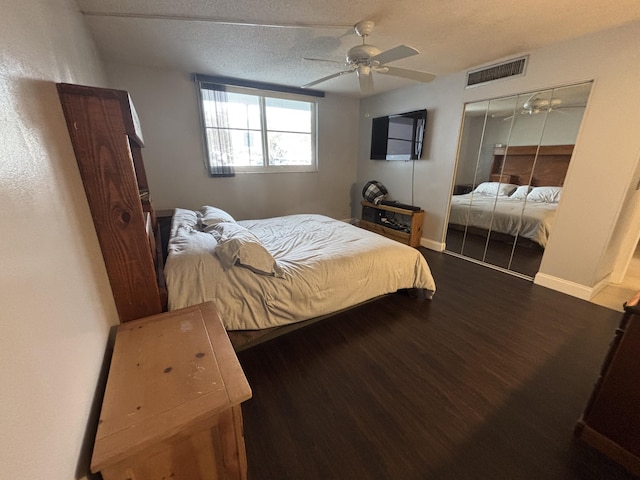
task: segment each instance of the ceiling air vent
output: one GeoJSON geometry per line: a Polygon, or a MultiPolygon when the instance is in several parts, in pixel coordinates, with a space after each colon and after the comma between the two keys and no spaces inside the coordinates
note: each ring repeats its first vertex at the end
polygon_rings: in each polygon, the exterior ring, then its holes
{"type": "Polygon", "coordinates": [[[517,59],[471,71],[467,72],[467,81],[466,88],[471,87],[510,77],[525,75],[524,74],[528,56],[525,56],[517,59]]]}

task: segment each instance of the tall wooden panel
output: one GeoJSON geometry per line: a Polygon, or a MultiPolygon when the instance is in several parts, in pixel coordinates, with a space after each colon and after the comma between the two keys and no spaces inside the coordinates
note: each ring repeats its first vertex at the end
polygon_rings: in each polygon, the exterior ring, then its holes
{"type": "Polygon", "coordinates": [[[127,92],[123,91],[67,84],[57,84],[58,91],[103,256],[120,319],[123,322],[160,313],[163,306],[156,276],[156,261],[149,246],[146,223],[143,210],[149,213],[155,222],[148,195],[148,187],[140,150],[144,146],[137,116],[127,92]]]}

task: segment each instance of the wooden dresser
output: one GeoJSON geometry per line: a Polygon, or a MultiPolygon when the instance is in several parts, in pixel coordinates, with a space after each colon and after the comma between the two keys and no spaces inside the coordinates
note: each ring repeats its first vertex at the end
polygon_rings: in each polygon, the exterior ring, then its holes
{"type": "Polygon", "coordinates": [[[242,426],[241,403],[251,397],[250,388],[213,303],[206,303],[125,323],[118,328],[90,469],[95,473],[100,472],[105,480],[197,480],[246,479],[247,467],[242,426]]]}
{"type": "Polygon", "coordinates": [[[149,196],[149,190],[141,152],[143,139],[137,115],[128,93],[124,91],[68,84],[57,84],[59,96],[107,271],[120,321],[124,322],[162,312],[166,301],[162,273],[162,250],[156,247],[159,242],[159,232],[149,196]]]}
{"type": "Polygon", "coordinates": [[[640,475],[640,316],[627,312],[623,316],[621,323],[616,332],[602,367],[601,372],[584,412],[575,429],[576,436],[605,454],[636,475],[640,475]]]}

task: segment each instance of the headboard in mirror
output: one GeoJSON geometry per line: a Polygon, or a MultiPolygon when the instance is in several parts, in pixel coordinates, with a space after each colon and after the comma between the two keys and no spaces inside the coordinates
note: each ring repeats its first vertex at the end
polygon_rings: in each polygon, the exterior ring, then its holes
{"type": "Polygon", "coordinates": [[[573,151],[575,145],[550,145],[546,146],[531,145],[527,146],[512,146],[496,147],[493,152],[493,162],[491,172],[491,180],[522,185],[543,186],[563,186],[573,151]]]}

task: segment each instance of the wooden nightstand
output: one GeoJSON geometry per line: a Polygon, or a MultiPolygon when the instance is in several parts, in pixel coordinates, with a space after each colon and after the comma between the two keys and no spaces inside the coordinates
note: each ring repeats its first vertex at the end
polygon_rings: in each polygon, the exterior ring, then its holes
{"type": "Polygon", "coordinates": [[[100,472],[105,480],[182,479],[186,480],[245,479],[247,470],[242,424],[241,403],[251,397],[250,388],[213,303],[209,302],[199,305],[131,321],[118,327],[105,395],[95,443],[91,466],[93,472],[100,472]]]}

